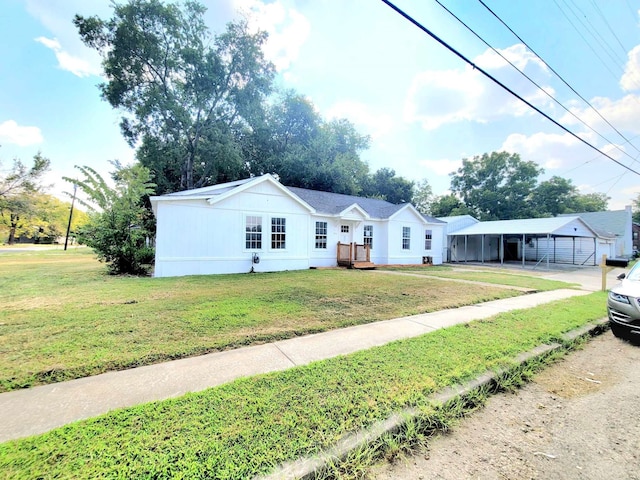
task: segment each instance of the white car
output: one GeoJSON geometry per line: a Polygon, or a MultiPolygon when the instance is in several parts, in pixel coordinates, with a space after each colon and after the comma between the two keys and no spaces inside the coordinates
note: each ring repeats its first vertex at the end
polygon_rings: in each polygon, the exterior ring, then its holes
{"type": "Polygon", "coordinates": [[[640,343],[640,262],[637,262],[627,274],[623,273],[617,278],[623,281],[610,290],[607,303],[608,316],[612,333],[618,337],[627,339],[636,343],[640,343]]]}

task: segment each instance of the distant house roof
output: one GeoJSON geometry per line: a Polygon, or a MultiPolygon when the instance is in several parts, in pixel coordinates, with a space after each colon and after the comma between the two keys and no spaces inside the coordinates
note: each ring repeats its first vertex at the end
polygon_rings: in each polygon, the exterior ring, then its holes
{"type": "Polygon", "coordinates": [[[597,232],[607,236],[625,236],[626,228],[629,214],[627,210],[617,210],[615,211],[589,212],[565,214],[560,214],[561,217],[578,216],[593,229],[597,232]]]}
{"type": "MultiPolygon", "coordinates": [[[[311,207],[318,213],[329,215],[338,215],[350,206],[357,205],[372,218],[379,219],[388,219],[404,208],[414,208],[407,204],[395,204],[379,199],[361,197],[313,190],[296,187],[288,187],[281,184],[271,175],[267,174],[260,177],[255,177],[206,187],[168,194],[161,197],[166,198],[206,199],[213,203],[212,197],[220,197],[227,196],[231,192],[244,189],[247,184],[268,179],[274,182],[294,195],[311,207]]],[[[437,219],[426,215],[421,215],[428,223],[444,223],[437,219]]],[[[160,197],[152,197],[152,203],[156,202],[160,197]]]]}
{"type": "MultiPolygon", "coordinates": [[[[495,221],[481,222],[472,225],[452,233],[450,235],[555,235],[559,233],[562,228],[573,222],[577,221],[584,225],[597,236],[604,236],[597,233],[577,216],[566,217],[558,217],[495,221]]],[[[606,239],[612,235],[604,235],[606,239]]]]}

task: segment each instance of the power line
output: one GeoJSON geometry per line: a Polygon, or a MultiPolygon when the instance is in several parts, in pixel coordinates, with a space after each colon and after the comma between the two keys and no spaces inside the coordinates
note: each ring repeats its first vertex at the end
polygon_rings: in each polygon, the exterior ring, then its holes
{"type": "Polygon", "coordinates": [[[607,142],[612,145],[625,155],[635,161],[636,159],[623,149],[607,138],[588,124],[565,106],[550,93],[519,68],[499,51],[491,45],[481,36],[470,27],[449,9],[439,0],[435,0],[442,8],[466,28],[471,33],[510,65],[519,73],[557,104],[559,106],[594,133],[607,142]]]}
{"type": "Polygon", "coordinates": [[[489,7],[485,4],[483,0],[478,0],[490,13],[536,56],[575,94],[583,101],[605,122],[621,137],[638,152],[640,151],[635,145],[631,143],[629,139],[623,134],[601,114],[597,108],[596,108],[578,92],[552,67],[522,38],[508,25],[489,7]]]}
{"type": "Polygon", "coordinates": [[[537,108],[483,69],[475,64],[465,56],[447,43],[430,30],[388,0],[380,0],[397,13],[435,40],[452,53],[491,80],[502,88],[553,123],[564,131],[617,164],[630,171],[640,176],[640,172],[634,170],[603,152],[593,145],[580,137],[537,108]]]}

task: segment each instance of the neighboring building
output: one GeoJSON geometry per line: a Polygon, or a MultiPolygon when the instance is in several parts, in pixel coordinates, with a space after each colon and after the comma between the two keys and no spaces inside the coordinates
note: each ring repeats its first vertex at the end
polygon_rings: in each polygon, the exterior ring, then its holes
{"type": "Polygon", "coordinates": [[[346,250],[351,263],[363,260],[360,255],[368,250],[367,264],[419,264],[427,262],[441,265],[445,234],[445,223],[421,214],[410,204],[395,205],[385,201],[284,186],[269,174],[263,176],[150,198],[157,221],[155,276],[162,277],[203,274],[238,273],[254,271],[277,271],[336,266],[346,250]]]}
{"type": "Polygon", "coordinates": [[[635,223],[635,221],[632,225],[632,240],[633,252],[637,252],[640,251],[640,223],[635,223]]]}
{"type": "Polygon", "coordinates": [[[602,236],[615,236],[615,248],[611,256],[618,257],[628,257],[632,255],[633,250],[632,227],[632,210],[631,206],[627,206],[624,210],[562,214],[561,217],[578,216],[595,231],[602,236]]]}

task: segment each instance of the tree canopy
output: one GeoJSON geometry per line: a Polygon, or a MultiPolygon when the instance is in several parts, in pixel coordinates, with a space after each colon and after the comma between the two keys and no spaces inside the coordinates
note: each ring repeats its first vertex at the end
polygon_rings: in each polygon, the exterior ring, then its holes
{"type": "Polygon", "coordinates": [[[5,175],[0,175],[0,221],[8,228],[7,244],[13,244],[17,236],[22,233],[24,229],[32,226],[29,220],[37,214],[37,196],[45,189],[41,182],[43,177],[50,168],[50,160],[38,153],[33,157],[33,164],[30,168],[18,159],[14,159],[12,166],[5,175]]]}
{"type": "Polygon", "coordinates": [[[212,37],[204,21],[205,6],[193,1],[177,4],[166,4],[159,0],[131,0],[125,4],[113,4],[113,17],[107,20],[76,15],[74,21],[83,43],[101,53],[106,81],[100,87],[103,98],[123,113],[121,124],[122,133],[132,146],[140,141],[142,146],[137,153],[138,159],[160,179],[162,190],[189,189],[246,176],[238,138],[263,115],[264,98],[271,92],[274,66],[265,59],[261,48],[266,38],[265,32],[251,33],[245,21],[231,22],[222,34],[212,37]]]}
{"type": "Polygon", "coordinates": [[[523,161],[518,154],[510,154],[506,152],[494,152],[480,156],[476,156],[472,159],[462,159],[462,166],[455,173],[451,174],[451,189],[453,193],[457,194],[474,216],[480,220],[498,220],[524,218],[530,217],[534,213],[528,200],[529,195],[536,186],[538,177],[544,171],[532,161],[523,161]]]}

